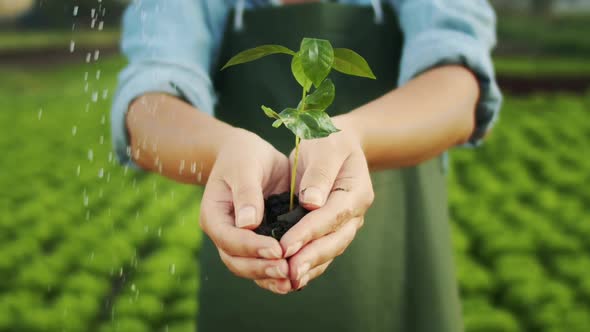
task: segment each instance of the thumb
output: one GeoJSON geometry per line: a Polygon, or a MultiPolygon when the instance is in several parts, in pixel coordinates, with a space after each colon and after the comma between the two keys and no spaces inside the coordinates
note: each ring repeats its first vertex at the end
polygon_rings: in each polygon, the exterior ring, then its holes
{"type": "Polygon", "coordinates": [[[231,181],[229,184],[232,194],[235,218],[235,225],[240,228],[253,229],[257,228],[261,224],[264,207],[264,201],[261,180],[255,175],[259,172],[252,170],[242,169],[231,181]]]}
{"type": "Polygon", "coordinates": [[[324,160],[320,161],[312,161],[306,164],[299,186],[299,200],[302,206],[309,210],[317,209],[324,205],[330,193],[332,187],[340,169],[342,163],[338,163],[336,159],[328,160],[324,160]]]}

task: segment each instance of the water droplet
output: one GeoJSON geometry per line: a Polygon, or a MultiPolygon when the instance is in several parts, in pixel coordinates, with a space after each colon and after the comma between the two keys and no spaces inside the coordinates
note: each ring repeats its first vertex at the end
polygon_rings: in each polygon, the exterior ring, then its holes
{"type": "Polygon", "coordinates": [[[191,163],[191,173],[194,174],[196,173],[196,162],[192,162],[194,163],[191,163]]]}
{"type": "Polygon", "coordinates": [[[99,50],[95,50],[94,55],[94,61],[97,61],[98,60],[100,55],[100,51],[99,50]]]}
{"type": "Polygon", "coordinates": [[[89,51],[86,56],[86,63],[89,63],[91,59],[92,55],[89,51]]]}
{"type": "Polygon", "coordinates": [[[88,81],[89,74],[87,70],[84,75],[84,80],[87,81],[88,81]]]}
{"type": "Polygon", "coordinates": [[[77,127],[75,124],[72,128],[72,136],[75,136],[77,133],[77,127]]]}
{"type": "Polygon", "coordinates": [[[131,288],[131,289],[134,293],[136,291],[136,287],[134,283],[132,283],[131,288]]]}
{"type": "Polygon", "coordinates": [[[73,15],[74,17],[78,15],[79,6],[74,6],[73,11],[73,15]]]}
{"type": "Polygon", "coordinates": [[[97,70],[96,75],[96,80],[99,80],[101,76],[101,70],[97,70]]]}
{"type": "Polygon", "coordinates": [[[89,197],[86,195],[84,195],[83,198],[83,203],[86,208],[89,204],[89,197]]]}
{"type": "Polygon", "coordinates": [[[38,111],[38,115],[36,116],[38,116],[38,120],[41,120],[43,113],[43,109],[39,109],[38,111]]]}
{"type": "Polygon", "coordinates": [[[119,276],[122,276],[123,274],[123,267],[120,267],[119,274],[119,276]]]}
{"type": "Polygon", "coordinates": [[[104,168],[100,168],[98,171],[98,178],[103,178],[104,176],[104,168]]]}
{"type": "Polygon", "coordinates": [[[179,167],[179,174],[183,174],[182,173],[185,167],[185,160],[181,160],[179,167]]]}
{"type": "Polygon", "coordinates": [[[108,89],[104,89],[102,94],[102,98],[105,99],[109,98],[108,97],[108,93],[109,91],[108,89]]]}
{"type": "Polygon", "coordinates": [[[170,268],[170,272],[173,276],[175,274],[176,268],[175,264],[173,264],[175,263],[171,264],[170,268]]]}
{"type": "Polygon", "coordinates": [[[93,252],[95,251],[92,251],[90,257],[91,262],[93,260],[94,260],[95,253],[93,252]]]}
{"type": "Polygon", "coordinates": [[[112,163],[113,159],[113,155],[112,150],[110,153],[109,151],[108,158],[108,162],[111,163],[112,163]]]}
{"type": "Polygon", "coordinates": [[[98,26],[98,30],[101,31],[103,30],[104,26],[104,21],[100,21],[98,26]]]}
{"type": "Polygon", "coordinates": [[[101,123],[103,126],[106,122],[106,116],[103,114],[101,118],[100,124],[101,123]]]}
{"type": "Polygon", "coordinates": [[[84,92],[88,92],[89,90],[89,83],[85,83],[84,90],[84,92]]]}
{"type": "Polygon", "coordinates": [[[92,92],[91,98],[92,102],[96,103],[98,100],[98,93],[99,92],[96,91],[92,92]]]}
{"type": "Polygon", "coordinates": [[[73,53],[75,50],[75,42],[76,41],[72,40],[70,42],[70,49],[69,47],[70,53],[73,53]]]}
{"type": "Polygon", "coordinates": [[[162,230],[161,225],[158,229],[157,234],[158,237],[161,237],[162,233],[162,230]]]}
{"type": "Polygon", "coordinates": [[[92,8],[91,11],[91,17],[94,17],[96,13],[96,9],[94,8],[92,8]]]}
{"type": "Polygon", "coordinates": [[[81,165],[78,165],[76,171],[76,175],[79,176],[80,176],[81,170],[81,165]]]}
{"type": "Polygon", "coordinates": [[[93,18],[91,21],[91,26],[90,24],[91,29],[94,29],[96,21],[96,18],[93,18]]]}
{"type": "Polygon", "coordinates": [[[89,161],[93,161],[94,154],[92,149],[89,149],[88,152],[88,159],[89,161]]]}
{"type": "Polygon", "coordinates": [[[102,134],[99,138],[99,144],[102,145],[104,144],[104,137],[102,134]]]}

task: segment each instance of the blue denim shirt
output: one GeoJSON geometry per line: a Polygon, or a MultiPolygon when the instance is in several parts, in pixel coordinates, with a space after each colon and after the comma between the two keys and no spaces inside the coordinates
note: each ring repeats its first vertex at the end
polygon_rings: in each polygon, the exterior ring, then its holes
{"type": "MultiPolygon", "coordinates": [[[[229,12],[234,7],[238,10],[254,10],[261,6],[281,5],[279,0],[136,0],[128,6],[123,19],[122,49],[129,61],[127,67],[121,72],[111,114],[112,136],[115,151],[121,163],[131,163],[125,115],[132,100],[148,92],[162,92],[178,96],[181,90],[184,98],[201,111],[213,114],[216,99],[211,78],[229,12]]],[[[468,145],[477,145],[485,133],[497,119],[502,97],[496,82],[490,53],[496,42],[495,33],[496,18],[493,10],[486,0],[387,0],[397,12],[405,40],[402,56],[399,82],[400,86],[422,72],[435,66],[445,64],[461,64],[471,69],[479,79],[481,94],[476,113],[476,130],[468,145]]],[[[362,6],[374,6],[377,21],[380,15],[380,5],[378,0],[341,0],[340,3],[362,6]]],[[[241,23],[237,14],[235,23],[238,28],[241,23]]]]}

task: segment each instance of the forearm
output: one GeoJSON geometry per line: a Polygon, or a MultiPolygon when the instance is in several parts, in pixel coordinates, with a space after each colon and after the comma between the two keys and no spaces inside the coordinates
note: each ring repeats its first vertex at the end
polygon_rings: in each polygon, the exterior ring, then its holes
{"type": "Polygon", "coordinates": [[[136,163],[144,169],[159,173],[179,182],[202,185],[206,183],[216,158],[218,150],[225,140],[235,132],[235,128],[205,113],[198,111],[192,106],[175,97],[164,94],[155,93],[145,95],[136,99],[131,105],[126,120],[131,148],[131,156],[136,163]]]}
{"type": "Polygon", "coordinates": [[[444,66],[427,71],[399,89],[394,90],[375,100],[347,114],[335,117],[336,125],[340,128],[354,132],[361,141],[370,169],[374,170],[412,166],[436,156],[449,148],[467,141],[473,132],[475,125],[475,109],[479,96],[479,87],[475,76],[466,68],[459,66],[444,66]]]}

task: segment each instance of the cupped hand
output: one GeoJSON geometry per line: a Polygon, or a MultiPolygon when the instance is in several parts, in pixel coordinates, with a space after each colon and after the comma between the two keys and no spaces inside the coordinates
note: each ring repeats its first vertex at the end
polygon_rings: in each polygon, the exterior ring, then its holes
{"type": "MultiPolygon", "coordinates": [[[[354,238],[358,229],[363,225],[365,213],[375,199],[369,170],[359,135],[354,131],[352,126],[346,127],[344,123],[337,125],[342,131],[324,138],[301,141],[297,170],[297,190],[302,206],[311,211],[283,236],[280,242],[289,264],[289,276],[293,289],[301,289],[311,280],[323,274],[334,258],[342,254],[354,238]]],[[[291,153],[291,164],[294,160],[294,153],[291,153]]]]}
{"type": "Polygon", "coordinates": [[[288,263],[284,257],[282,248],[278,241],[271,237],[259,235],[252,231],[260,224],[264,213],[264,197],[276,193],[287,191],[289,186],[289,159],[271,145],[255,134],[242,129],[236,129],[230,137],[226,139],[219,149],[215,162],[205,188],[201,203],[200,224],[201,228],[211,239],[217,248],[223,262],[231,272],[240,277],[264,281],[266,288],[276,293],[288,293],[291,289],[291,284],[288,279],[288,263]]]}

